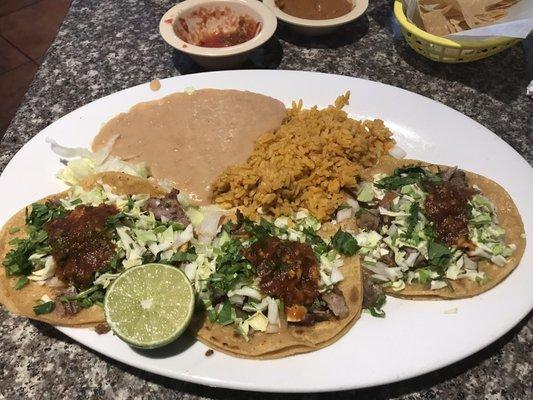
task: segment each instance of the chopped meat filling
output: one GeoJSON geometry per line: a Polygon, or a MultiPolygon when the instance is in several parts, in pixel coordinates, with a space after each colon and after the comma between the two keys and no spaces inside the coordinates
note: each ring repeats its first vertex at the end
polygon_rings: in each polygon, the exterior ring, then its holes
{"type": "Polygon", "coordinates": [[[362,269],[363,273],[363,308],[367,308],[373,306],[378,298],[383,292],[382,287],[378,284],[374,283],[372,279],[372,275],[367,269],[362,269]]]}
{"type": "Polygon", "coordinates": [[[336,317],[341,319],[347,317],[349,313],[349,309],[348,308],[344,297],[342,293],[338,293],[334,291],[332,291],[322,295],[322,300],[326,303],[328,307],[331,311],[336,317]]]}
{"type": "Polygon", "coordinates": [[[369,231],[377,230],[379,226],[380,222],[379,211],[377,210],[372,210],[362,209],[357,219],[357,224],[360,228],[365,229],[369,231]]]}
{"type": "Polygon", "coordinates": [[[112,241],[111,230],[106,226],[108,218],[120,212],[115,206],[107,205],[101,205],[97,207],[80,205],[67,214],[65,218],[52,220],[43,225],[49,237],[49,244],[52,249],[52,255],[57,265],[56,274],[59,279],[80,288],[85,288],[91,284],[94,278],[94,274],[105,266],[115,254],[115,247],[112,241]]]}
{"type": "Polygon", "coordinates": [[[185,226],[189,225],[190,221],[177,198],[179,191],[174,189],[164,197],[153,197],[148,200],[145,206],[145,210],[153,213],[156,219],[160,220],[165,217],[167,220],[176,221],[185,226]]]}
{"type": "Polygon", "coordinates": [[[453,246],[468,237],[468,212],[467,205],[469,200],[475,191],[467,186],[462,174],[456,171],[446,180],[433,186],[428,188],[429,194],[426,199],[424,205],[426,215],[434,224],[436,237],[441,241],[448,245],[453,246]]]}

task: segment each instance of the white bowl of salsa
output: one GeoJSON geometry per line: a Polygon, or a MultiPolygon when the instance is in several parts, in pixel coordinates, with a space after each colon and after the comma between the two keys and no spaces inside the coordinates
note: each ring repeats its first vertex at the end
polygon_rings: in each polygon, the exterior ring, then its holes
{"type": "Polygon", "coordinates": [[[277,18],[289,25],[296,32],[307,35],[314,36],[329,34],[341,26],[349,23],[355,20],[363,14],[368,7],[368,0],[263,0],[263,3],[272,9],[277,18]]]}
{"type": "Polygon", "coordinates": [[[269,40],[276,30],[277,20],[272,10],[259,1],[239,0],[187,0],[174,6],[163,15],[159,24],[160,34],[166,42],[178,50],[189,55],[199,64],[209,69],[219,69],[235,67],[243,63],[247,58],[249,53],[269,40]]]}

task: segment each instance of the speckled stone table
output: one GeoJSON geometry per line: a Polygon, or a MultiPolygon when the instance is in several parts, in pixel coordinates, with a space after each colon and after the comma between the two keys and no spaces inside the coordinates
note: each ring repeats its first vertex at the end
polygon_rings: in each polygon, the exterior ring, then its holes
{"type": "MultiPolygon", "coordinates": [[[[296,36],[284,27],[279,27],[275,37],[255,53],[244,68],[311,70],[347,75],[383,82],[416,92],[452,107],[478,121],[500,136],[532,163],[533,100],[525,96],[526,85],[533,77],[533,40],[528,40],[501,54],[486,60],[466,65],[445,65],[431,62],[419,56],[407,47],[393,21],[390,0],[371,0],[367,13],[355,23],[326,38],[308,39],[296,36]]],[[[174,53],[159,37],[157,30],[159,18],[174,2],[161,0],[121,0],[93,1],[75,0],[59,32],[12,123],[0,144],[0,171],[23,144],[49,124],[78,107],[106,95],[153,79],[202,71],[186,57],[174,53]]],[[[257,399],[257,394],[209,388],[160,377],[124,365],[102,356],[74,342],[49,326],[15,317],[0,309],[0,399],[52,398],[85,399],[98,398],[115,399],[139,398],[184,399],[257,399]]],[[[302,396],[307,399],[383,399],[394,398],[417,399],[445,398],[456,399],[533,399],[533,321],[531,313],[510,332],[486,349],[454,365],[414,379],[382,387],[332,394],[313,394],[302,396]]],[[[260,395],[266,399],[297,398],[301,396],[260,395]]]]}

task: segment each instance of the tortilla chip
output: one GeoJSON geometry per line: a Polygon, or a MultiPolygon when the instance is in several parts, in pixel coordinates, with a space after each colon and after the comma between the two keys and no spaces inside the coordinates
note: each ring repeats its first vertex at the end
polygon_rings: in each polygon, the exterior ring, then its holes
{"type": "MultiPolygon", "coordinates": [[[[487,261],[479,262],[479,270],[485,272],[489,281],[483,284],[466,279],[450,280],[453,290],[448,287],[435,290],[428,289],[427,285],[416,283],[407,286],[404,290],[396,292],[390,288],[386,289],[387,294],[408,299],[455,299],[471,297],[487,291],[501,282],[517,267],[525,250],[526,243],[524,226],[518,210],[510,196],[503,187],[491,180],[475,173],[465,171],[469,183],[478,186],[482,193],[494,203],[498,217],[500,226],[506,231],[506,244],[514,243],[517,247],[505,266],[501,267],[487,261]]],[[[436,169],[439,166],[416,160],[399,160],[387,157],[379,165],[367,171],[364,178],[369,179],[375,174],[381,173],[390,174],[398,167],[415,164],[425,166],[430,166],[436,169]]]]}
{"type": "MultiPolygon", "coordinates": [[[[72,316],[63,316],[56,309],[49,314],[36,315],[32,309],[43,295],[47,295],[54,300],[65,288],[54,288],[31,281],[20,290],[15,290],[14,285],[20,277],[6,277],[5,270],[2,264],[7,254],[11,249],[9,243],[14,237],[24,237],[26,207],[14,215],[3,227],[0,231],[0,302],[12,313],[55,325],[74,327],[90,327],[105,321],[102,308],[98,306],[87,308],[72,316]],[[9,230],[16,227],[21,229],[17,234],[10,234],[9,230]]],[[[166,190],[149,180],[117,172],[107,172],[94,175],[88,179],[81,185],[85,188],[91,188],[98,182],[108,184],[116,194],[125,195],[139,194],[144,193],[153,196],[165,195],[166,190]]],[[[41,203],[66,197],[67,191],[46,197],[36,202],[41,203]]]]}
{"type": "MultiPolygon", "coordinates": [[[[273,359],[313,351],[327,346],[336,341],[346,333],[359,318],[362,310],[362,275],[358,256],[344,257],[344,264],[341,271],[345,278],[336,286],[342,291],[349,309],[349,314],[345,319],[319,322],[312,326],[300,326],[290,325],[285,329],[277,333],[271,333],[255,332],[247,343],[241,335],[235,333],[233,326],[223,326],[212,322],[204,315],[199,315],[195,317],[189,329],[201,342],[214,349],[230,355],[244,358],[265,359],[273,359]]],[[[328,223],[324,225],[320,232],[322,236],[331,237],[337,230],[339,225],[333,225],[328,223]]],[[[342,222],[341,227],[345,230],[354,225],[353,221],[348,220],[342,222]]]]}

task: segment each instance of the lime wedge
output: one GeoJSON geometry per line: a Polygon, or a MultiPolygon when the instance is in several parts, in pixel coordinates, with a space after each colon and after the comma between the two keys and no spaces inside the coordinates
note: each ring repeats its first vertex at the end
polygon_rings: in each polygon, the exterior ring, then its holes
{"type": "Polygon", "coordinates": [[[179,269],[173,266],[162,264],[147,264],[128,269],[117,278],[107,291],[104,302],[104,310],[107,322],[114,333],[131,346],[148,349],[163,346],[177,339],[187,327],[190,322],[194,309],[195,297],[193,287],[184,273],[179,269]]]}

